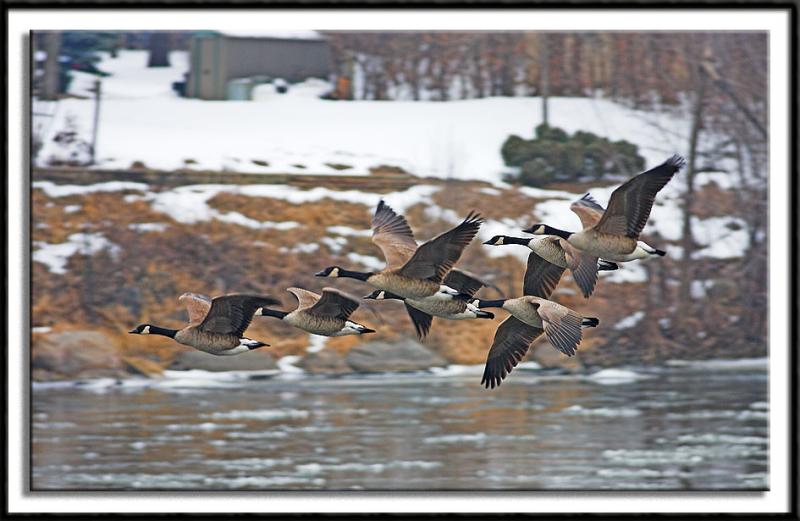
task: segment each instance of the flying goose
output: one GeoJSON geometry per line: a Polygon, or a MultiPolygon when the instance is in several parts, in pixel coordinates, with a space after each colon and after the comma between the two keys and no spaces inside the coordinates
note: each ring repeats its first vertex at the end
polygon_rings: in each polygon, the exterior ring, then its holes
{"type": "Polygon", "coordinates": [[[470,303],[479,309],[497,307],[507,310],[511,314],[498,327],[491,347],[489,351],[481,383],[488,388],[499,386],[501,382],[524,357],[533,341],[543,333],[547,334],[548,339],[556,349],[570,356],[574,355],[576,349],[582,338],[581,327],[596,327],[599,323],[599,319],[591,317],[582,317],[572,310],[547,299],[558,284],[563,269],[546,261],[534,253],[530,253],[523,285],[523,292],[525,296],[513,299],[489,300],[474,300],[470,303]]]}
{"type": "Polygon", "coordinates": [[[331,266],[315,274],[320,277],[346,277],[364,281],[379,290],[383,290],[407,298],[419,298],[434,297],[439,299],[450,300],[454,298],[465,299],[470,297],[442,283],[443,279],[460,257],[464,249],[477,233],[480,226],[484,221],[478,214],[471,212],[457,227],[445,232],[417,247],[410,229],[405,219],[395,213],[381,200],[372,221],[373,233],[372,240],[382,251],[387,262],[386,268],[376,272],[366,272],[350,271],[337,266],[331,266]]]}
{"type": "Polygon", "coordinates": [[[211,299],[203,295],[192,293],[184,293],[178,300],[185,305],[189,315],[189,325],[179,330],[164,328],[150,324],[140,324],[128,333],[133,334],[155,334],[169,337],[180,343],[214,355],[234,355],[264,346],[270,345],[243,336],[257,310],[261,307],[280,303],[275,299],[263,296],[235,294],[222,296],[211,299]]]}
{"type": "MultiPolygon", "coordinates": [[[[454,315],[459,315],[467,309],[466,303],[482,286],[491,286],[476,276],[453,267],[445,277],[442,285],[460,292],[456,299],[442,299],[440,294],[422,299],[410,299],[418,303],[425,301],[419,306],[414,306],[410,301],[405,303],[406,310],[414,325],[419,338],[423,339],[428,333],[431,326],[433,315],[451,319],[454,315]],[[436,314],[425,312],[423,308],[436,310],[436,314]]],[[[382,251],[389,265],[403,265],[412,258],[418,247],[413,232],[404,216],[397,213],[381,199],[372,220],[373,241],[382,251]]],[[[405,297],[386,291],[378,298],[382,290],[377,290],[364,298],[373,299],[393,299],[404,300],[405,297]]],[[[477,318],[466,316],[462,318],[477,318]]],[[[480,312],[487,315],[492,313],[480,312]]]]}
{"type": "MultiPolygon", "coordinates": [[[[460,320],[481,318],[486,319],[494,319],[494,314],[477,308],[465,300],[459,299],[444,300],[430,297],[419,299],[411,299],[399,296],[383,290],[376,290],[363,298],[368,299],[383,300],[394,299],[404,301],[407,312],[413,323],[419,339],[424,339],[429,332],[434,316],[450,320],[460,320]]],[[[476,291],[486,284],[473,275],[452,269],[443,280],[446,285],[472,297],[476,291]]]]}
{"type": "MultiPolygon", "coordinates": [[[[574,280],[581,290],[584,297],[588,298],[594,290],[597,280],[597,271],[618,269],[617,264],[603,260],[598,261],[596,257],[583,253],[572,246],[565,240],[557,236],[551,236],[543,238],[521,238],[502,235],[496,235],[483,244],[497,246],[515,244],[527,246],[536,254],[551,263],[564,269],[570,269],[574,280]]],[[[604,210],[588,193],[570,205],[570,209],[580,218],[585,230],[598,222],[604,210]]]]}
{"type": "Polygon", "coordinates": [[[328,336],[362,335],[376,331],[349,320],[350,315],[360,306],[358,300],[333,288],[323,288],[322,296],[301,288],[291,287],[286,290],[292,294],[298,299],[298,306],[294,311],[286,312],[262,307],[258,314],[265,316],[271,316],[282,320],[293,326],[312,334],[328,336]]]}
{"type": "Polygon", "coordinates": [[[626,262],[631,260],[645,258],[653,254],[660,255],[665,254],[637,240],[649,217],[656,195],[685,164],[684,158],[674,155],[662,164],[634,177],[615,189],[611,196],[608,206],[597,223],[579,232],[570,232],[551,227],[545,224],[536,224],[522,231],[538,235],[554,235],[560,237],[580,251],[613,262],[626,262]]]}

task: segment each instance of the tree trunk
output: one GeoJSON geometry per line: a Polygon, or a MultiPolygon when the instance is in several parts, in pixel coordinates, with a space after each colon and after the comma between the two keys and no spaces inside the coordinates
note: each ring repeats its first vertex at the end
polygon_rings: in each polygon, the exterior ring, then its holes
{"type": "Polygon", "coordinates": [[[548,110],[549,82],[549,67],[550,63],[549,42],[548,35],[542,32],[540,42],[540,54],[539,58],[540,66],[540,93],[542,101],[542,123],[547,126],[549,119],[548,110]]]}
{"type": "Polygon", "coordinates": [[[703,125],[703,110],[705,102],[706,80],[705,74],[698,72],[697,77],[697,84],[691,124],[689,157],[687,159],[687,170],[686,177],[687,187],[684,199],[682,230],[682,267],[680,293],[680,301],[687,305],[691,299],[691,286],[693,279],[693,274],[691,254],[694,249],[691,220],[694,200],[694,180],[697,168],[698,144],[703,125]]]}
{"type": "Polygon", "coordinates": [[[47,100],[56,100],[60,92],[60,74],[59,57],[60,53],[62,36],[60,32],[56,31],[49,31],[45,33],[45,45],[46,59],[44,65],[44,72],[42,94],[42,99],[47,100]]]}
{"type": "Polygon", "coordinates": [[[149,42],[149,54],[148,67],[169,67],[170,36],[169,33],[158,31],[151,34],[149,42]]]}

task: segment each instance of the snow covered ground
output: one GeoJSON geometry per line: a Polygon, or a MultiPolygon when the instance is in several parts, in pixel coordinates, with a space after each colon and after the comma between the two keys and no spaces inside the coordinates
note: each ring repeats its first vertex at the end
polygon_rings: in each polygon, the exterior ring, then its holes
{"type": "MultiPolygon", "coordinates": [[[[291,87],[287,95],[275,94],[269,85],[256,88],[253,101],[208,101],[181,98],[171,91],[171,82],[182,80],[189,66],[186,52],[172,52],[170,68],[146,68],[146,51],[122,51],[115,60],[104,54],[98,68],[112,74],[102,80],[103,101],[101,105],[97,152],[98,168],[128,168],[135,160],[155,169],[171,170],[181,168],[261,173],[274,172],[367,174],[369,168],[384,164],[401,166],[416,175],[499,181],[505,168],[499,153],[502,142],[513,133],[529,138],[541,118],[539,98],[491,98],[446,102],[328,101],[317,97],[329,87],[317,79],[291,87]],[[340,171],[329,165],[345,165],[351,167],[340,171]]],[[[551,123],[568,131],[585,130],[615,139],[626,139],[639,145],[648,165],[656,164],[683,148],[687,131],[686,119],[635,111],[611,101],[588,98],[553,98],[550,105],[551,123]],[[668,134],[653,124],[657,122],[671,130],[668,134]]],[[[65,99],[50,107],[38,102],[37,112],[52,112],[43,130],[44,146],[37,159],[39,165],[63,156],[66,151],[51,138],[71,125],[88,142],[95,108],[90,90],[96,77],[76,71],[70,92],[88,99],[65,99]]]]}

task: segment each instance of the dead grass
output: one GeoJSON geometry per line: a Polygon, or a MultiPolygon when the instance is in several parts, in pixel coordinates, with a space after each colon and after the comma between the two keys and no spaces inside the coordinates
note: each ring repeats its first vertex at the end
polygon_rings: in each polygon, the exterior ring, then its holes
{"type": "MultiPolygon", "coordinates": [[[[282,300],[281,309],[292,310],[297,303],[284,289],[293,285],[319,292],[328,284],[361,297],[372,290],[361,281],[320,279],[312,274],[329,265],[363,269],[346,258],[349,251],[381,258],[380,250],[366,237],[347,237],[340,251],[320,242],[331,225],[369,230],[372,207],[326,199],[296,206],[283,200],[220,193],[208,203],[220,212],[235,211],[255,220],[276,222],[295,221],[301,225],[290,230],[258,230],[219,221],[182,224],[152,210],[148,201],[124,201],[125,192],[98,193],[50,199],[40,190],[32,190],[33,240],[54,243],[64,242],[70,234],[82,231],[99,232],[121,249],[116,258],[103,251],[89,257],[77,254],[70,258],[66,275],[53,274],[39,262],[32,263],[32,323],[60,329],[88,329],[105,331],[136,371],[154,370],[152,363],[165,368],[181,348],[168,339],[149,338],[145,341],[126,332],[140,322],[179,328],[186,324],[185,312],[176,300],[185,290],[214,295],[236,292],[271,295],[282,300]],[[142,232],[129,229],[130,223],[159,222],[170,225],[164,232],[142,232]],[[285,251],[299,244],[320,243],[319,250],[307,253],[290,253],[285,251]],[[69,205],[80,205],[79,211],[68,213],[63,209],[69,205]]],[[[605,284],[602,275],[592,299],[585,301],[567,273],[553,299],[583,314],[600,318],[600,328],[587,330],[580,349],[582,362],[591,365],[605,365],[642,354],[635,351],[641,330],[615,331],[612,325],[644,306],[642,284],[605,284]]],[[[436,318],[426,345],[454,363],[482,364],[504,312],[498,310],[496,320],[450,321],[436,318]]],[[[432,197],[435,203],[465,216],[472,208],[493,219],[530,216],[536,201],[512,189],[496,194],[480,192],[487,185],[479,183],[448,183],[432,197]]],[[[415,338],[414,330],[402,304],[394,302],[375,302],[361,306],[353,319],[379,331],[372,336],[331,338],[325,347],[343,355],[361,342],[415,338]]],[[[465,250],[458,266],[492,280],[501,291],[485,288],[479,294],[486,298],[513,297],[521,295],[525,265],[513,256],[488,258],[486,247],[476,241],[465,250]]],[[[303,354],[309,344],[307,334],[269,317],[255,317],[247,335],[270,344],[273,355],[303,354]]],[[[735,214],[736,206],[732,194],[709,184],[698,192],[698,217],[735,214]]],[[[453,226],[451,222],[429,217],[424,204],[416,204],[405,212],[418,240],[426,240],[453,226]]],[[[738,294],[735,290],[719,304],[726,313],[738,314],[738,294]]],[[[679,267],[666,258],[655,260],[676,274],[679,267]]],[[[697,320],[724,320],[714,315],[697,320]]],[[[655,351],[646,355],[652,358],[664,355],[655,351]]],[[[674,348],[664,340],[662,350],[674,348]]],[[[578,193],[572,184],[566,189],[578,193]]]]}
{"type": "Polygon", "coordinates": [[[212,198],[208,203],[211,207],[223,212],[235,211],[253,219],[264,221],[281,222],[292,221],[299,222],[310,228],[324,228],[337,225],[350,226],[357,229],[369,227],[371,217],[370,210],[363,205],[337,201],[327,198],[317,201],[312,204],[292,204],[284,200],[259,197],[251,197],[223,192],[212,198]]]}

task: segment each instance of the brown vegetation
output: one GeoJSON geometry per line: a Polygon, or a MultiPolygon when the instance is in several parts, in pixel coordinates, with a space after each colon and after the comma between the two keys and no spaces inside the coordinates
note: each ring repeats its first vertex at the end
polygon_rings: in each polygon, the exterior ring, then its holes
{"type": "MultiPolygon", "coordinates": [[[[320,280],[312,274],[324,266],[336,264],[363,269],[344,256],[350,252],[381,258],[380,252],[367,237],[343,237],[344,248],[335,248],[320,239],[330,235],[326,227],[339,225],[368,230],[372,209],[363,205],[325,199],[297,206],[282,200],[222,193],[208,201],[211,207],[223,213],[234,211],[260,221],[295,221],[300,225],[287,230],[255,229],[216,220],[185,225],[153,210],[148,202],[134,197],[126,201],[124,192],[98,193],[52,198],[35,188],[32,193],[33,213],[32,240],[59,244],[76,232],[98,232],[120,248],[114,253],[104,249],[92,255],[72,254],[65,274],[54,274],[38,261],[32,264],[32,324],[57,330],[93,330],[105,333],[119,352],[121,362],[131,372],[147,374],[167,365],[184,348],[167,339],[134,337],[125,333],[135,324],[149,322],[176,328],[185,324],[185,313],[176,300],[184,290],[216,295],[234,292],[264,293],[280,298],[286,310],[297,305],[284,288],[295,285],[315,290],[331,284],[360,297],[369,291],[363,283],[351,280],[320,280]],[[129,228],[130,223],[165,223],[164,231],[142,231],[129,228]],[[314,252],[291,252],[300,243],[320,245],[314,252]],[[66,206],[80,206],[79,210],[65,211],[66,206]]],[[[586,315],[600,317],[601,327],[588,331],[578,355],[585,366],[659,361],[666,359],[755,355],[764,351],[763,343],[745,339],[738,322],[743,294],[734,283],[741,260],[696,262],[696,271],[713,281],[708,290],[712,299],[692,319],[692,338],[678,328],[682,309],[648,305],[647,288],[655,285],[668,294],[678,291],[672,281],[680,267],[679,259],[667,257],[649,262],[651,284],[611,284],[601,280],[593,297],[587,301],[580,296],[567,273],[553,298],[586,315]],[[631,329],[615,330],[614,323],[639,310],[647,310],[647,317],[631,329]]],[[[452,363],[481,364],[504,312],[499,311],[495,320],[451,321],[436,319],[426,344],[452,363]]],[[[512,189],[502,189],[499,195],[480,191],[487,186],[479,182],[460,182],[457,189],[444,189],[432,196],[436,204],[461,216],[476,208],[490,218],[532,216],[536,201],[512,189]]],[[[378,335],[329,339],[325,347],[342,355],[368,339],[392,341],[413,336],[413,329],[402,305],[396,302],[366,302],[356,313],[354,319],[379,331],[378,335]]],[[[480,274],[498,286],[502,295],[520,295],[525,265],[513,256],[489,257],[477,241],[465,251],[460,266],[480,274]]],[[[275,356],[304,353],[309,343],[307,335],[273,318],[255,317],[247,336],[269,342],[275,356]]],[[[452,226],[452,216],[436,218],[425,204],[416,204],[404,211],[419,240],[426,240],[452,226]]],[[[727,215],[735,211],[730,194],[710,183],[696,194],[706,215],[727,215]]],[[[492,299],[499,296],[495,289],[484,288],[482,294],[492,299]]]]}

